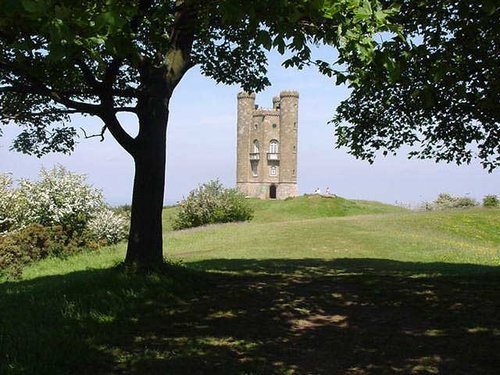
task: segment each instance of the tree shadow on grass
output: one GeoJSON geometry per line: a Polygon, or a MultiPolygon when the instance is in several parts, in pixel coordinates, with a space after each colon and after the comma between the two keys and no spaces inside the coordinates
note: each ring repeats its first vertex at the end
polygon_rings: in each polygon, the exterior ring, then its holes
{"type": "Polygon", "coordinates": [[[329,261],[318,259],[280,259],[266,260],[216,259],[190,263],[187,270],[178,269],[166,275],[134,276],[115,269],[91,270],[0,285],[0,372],[15,373],[258,374],[280,373],[301,374],[378,374],[393,373],[496,374],[500,365],[500,267],[437,263],[414,263],[375,259],[340,259],[329,261]]]}

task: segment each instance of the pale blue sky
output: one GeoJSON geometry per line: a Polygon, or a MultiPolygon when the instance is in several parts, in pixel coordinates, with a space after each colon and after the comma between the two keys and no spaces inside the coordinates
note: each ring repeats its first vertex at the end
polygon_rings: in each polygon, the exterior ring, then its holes
{"type": "MultiPolygon", "coordinates": [[[[486,194],[500,194],[500,173],[496,172],[490,174],[483,170],[477,162],[467,166],[459,166],[419,160],[408,160],[404,151],[396,157],[378,158],[373,166],[349,156],[345,150],[334,149],[333,128],[327,123],[332,117],[337,104],[349,94],[345,87],[336,87],[332,80],[324,77],[311,68],[300,71],[281,68],[277,56],[272,56],[270,60],[270,78],[273,85],[264,92],[257,95],[257,103],[264,107],[271,107],[273,97],[283,90],[295,90],[300,92],[299,113],[298,171],[299,190],[301,194],[311,192],[319,187],[324,191],[327,185],[333,193],[349,198],[376,200],[390,203],[401,202],[414,204],[433,199],[441,192],[471,196],[479,200],[486,194]]],[[[177,88],[171,102],[167,152],[168,156],[165,200],[168,205],[179,200],[198,184],[218,177],[227,186],[235,186],[236,164],[236,97],[239,87],[218,85],[211,80],[202,76],[197,69],[192,69],[177,88]]],[[[4,126],[4,136],[0,138],[0,171],[13,173],[14,178],[35,178],[41,166],[49,168],[58,163],[64,165],[72,171],[86,174],[90,182],[103,190],[108,201],[112,204],[130,203],[133,174],[133,161],[116,143],[109,134],[103,144],[96,138],[80,140],[73,155],[50,154],[39,159],[9,151],[12,138],[17,132],[15,126],[4,126]]],[[[100,126],[98,119],[75,117],[73,124],[76,128],[90,126],[97,132],[100,126]]],[[[135,126],[135,117],[124,115],[123,120],[132,133],[135,126]]]]}

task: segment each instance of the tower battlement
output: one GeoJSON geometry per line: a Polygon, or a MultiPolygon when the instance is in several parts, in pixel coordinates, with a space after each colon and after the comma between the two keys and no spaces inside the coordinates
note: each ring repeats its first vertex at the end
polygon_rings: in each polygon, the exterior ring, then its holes
{"type": "Polygon", "coordinates": [[[243,98],[254,98],[255,100],[256,94],[252,92],[252,93],[245,92],[241,92],[239,93],[238,94],[238,99],[243,98]]]}
{"type": "Polygon", "coordinates": [[[280,94],[280,98],[287,97],[292,97],[299,98],[299,93],[296,91],[282,91],[280,94]]]}
{"type": "Polygon", "coordinates": [[[253,115],[254,117],[261,116],[278,116],[280,115],[279,111],[278,111],[271,109],[260,108],[256,110],[255,110],[253,115]]]}
{"type": "Polygon", "coordinates": [[[267,199],[282,199],[298,195],[297,182],[297,158],[298,104],[299,94],[295,91],[282,91],[279,96],[274,96],[272,109],[266,108],[258,108],[255,104],[255,93],[240,92],[237,97],[238,101],[237,140],[237,186],[246,196],[267,199]]]}

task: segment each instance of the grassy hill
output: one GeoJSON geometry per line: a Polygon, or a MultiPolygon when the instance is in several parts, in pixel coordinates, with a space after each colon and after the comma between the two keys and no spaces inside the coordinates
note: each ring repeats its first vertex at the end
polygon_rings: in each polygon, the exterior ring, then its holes
{"type": "Polygon", "coordinates": [[[278,222],[331,217],[339,217],[357,215],[378,214],[396,212],[403,212],[402,208],[378,202],[355,200],[349,200],[341,197],[331,196],[306,195],[300,197],[279,201],[274,201],[254,199],[250,201],[255,211],[255,216],[253,222],[261,223],[266,222],[278,222]]]}
{"type": "MultiPolygon", "coordinates": [[[[255,214],[251,223],[280,222],[329,217],[336,217],[401,212],[405,211],[403,208],[374,201],[350,200],[341,197],[333,196],[306,195],[298,197],[284,200],[270,200],[248,199],[249,204],[253,207],[255,214]]],[[[172,230],[171,223],[177,211],[177,207],[171,206],[164,209],[164,227],[167,232],[172,230]]]]}
{"type": "MultiPolygon", "coordinates": [[[[207,259],[260,259],[283,258],[293,259],[310,258],[332,259],[339,258],[375,258],[405,261],[463,263],[500,266],[500,209],[477,209],[431,212],[413,212],[398,207],[377,202],[349,200],[337,197],[304,196],[283,201],[250,200],[256,215],[251,222],[216,225],[179,231],[172,231],[171,222],[177,207],[166,208],[164,217],[165,231],[165,256],[169,259],[186,263],[207,259]]],[[[125,243],[94,253],[81,254],[69,259],[48,259],[28,268],[24,274],[25,279],[48,274],[66,272],[87,267],[110,267],[124,259],[125,243]]]]}
{"type": "MultiPolygon", "coordinates": [[[[170,267],[166,273],[140,277],[112,267],[124,258],[125,244],[64,259],[48,259],[27,268],[21,280],[0,282],[0,373],[52,373],[286,374],[457,373],[493,374],[499,368],[500,304],[500,209],[475,209],[437,212],[414,212],[379,203],[313,196],[306,196],[284,201],[250,201],[256,210],[253,222],[216,225],[180,231],[165,230],[165,255],[174,262],[182,262],[186,267],[170,267]]],[[[177,208],[166,208],[164,220],[169,221],[177,208]]]]}

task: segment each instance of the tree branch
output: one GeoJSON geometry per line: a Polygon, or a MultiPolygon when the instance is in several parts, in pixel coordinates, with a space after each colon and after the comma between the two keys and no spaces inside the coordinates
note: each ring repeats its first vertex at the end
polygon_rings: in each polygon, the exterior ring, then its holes
{"type": "Polygon", "coordinates": [[[190,56],[194,39],[195,29],[195,21],[198,11],[185,0],[177,0],[175,8],[175,17],[169,39],[170,41],[170,47],[165,57],[168,69],[167,74],[167,80],[169,81],[172,90],[177,84],[189,68],[193,66],[190,61],[190,56]]]}
{"type": "Polygon", "coordinates": [[[104,121],[105,126],[116,140],[127,152],[133,156],[135,155],[135,139],[133,138],[125,131],[116,117],[115,113],[109,112],[105,112],[100,114],[100,118],[104,121]]]}
{"type": "Polygon", "coordinates": [[[95,76],[89,66],[85,63],[83,59],[77,59],[77,64],[80,69],[85,80],[91,87],[97,90],[101,87],[101,83],[95,78],[95,76]]]}
{"type": "Polygon", "coordinates": [[[121,66],[122,60],[117,58],[114,58],[112,62],[110,63],[106,69],[103,79],[103,85],[104,89],[109,91],[111,90],[114,83],[119,72],[119,70],[121,66]]]}
{"type": "Polygon", "coordinates": [[[44,96],[45,96],[60,104],[62,104],[69,108],[77,110],[83,113],[93,114],[95,115],[102,111],[102,107],[98,105],[81,102],[72,99],[67,95],[51,88],[47,86],[35,76],[31,75],[31,73],[15,65],[0,61],[0,70],[3,70],[9,73],[12,73],[28,81],[31,85],[17,85],[16,89],[23,90],[21,92],[44,96]]]}
{"type": "Polygon", "coordinates": [[[136,107],[114,107],[113,110],[115,113],[122,112],[137,113],[137,111],[136,107]]]}
{"type": "Polygon", "coordinates": [[[91,135],[88,136],[84,128],[80,127],[80,128],[84,134],[85,139],[88,139],[96,137],[101,137],[100,142],[103,142],[105,138],[104,135],[105,132],[107,127],[105,124],[102,128],[100,133],[91,135]]]}

